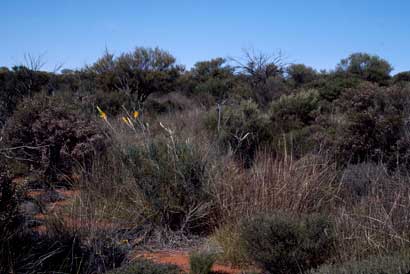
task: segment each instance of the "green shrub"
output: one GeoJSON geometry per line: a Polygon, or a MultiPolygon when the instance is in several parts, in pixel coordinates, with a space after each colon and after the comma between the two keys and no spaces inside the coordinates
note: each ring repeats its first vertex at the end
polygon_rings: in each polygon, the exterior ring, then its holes
{"type": "Polygon", "coordinates": [[[136,106],[134,106],[131,98],[124,92],[115,91],[117,92],[110,91],[112,92],[107,92],[97,91],[92,101],[92,106],[89,106],[92,111],[94,111],[96,106],[98,106],[110,115],[114,116],[124,112],[124,108],[127,109],[135,109],[136,106]]]}
{"type": "Polygon", "coordinates": [[[205,158],[194,145],[186,140],[182,140],[174,136],[164,138],[158,137],[149,141],[143,145],[134,144],[126,148],[124,152],[124,159],[129,167],[135,180],[135,184],[144,202],[147,218],[155,225],[173,230],[197,232],[201,231],[208,226],[208,213],[212,201],[207,189],[209,179],[208,168],[208,164],[205,158]]]}
{"type": "Polygon", "coordinates": [[[309,273],[312,274],[405,274],[409,273],[410,269],[410,256],[407,254],[395,254],[397,255],[383,256],[374,256],[368,259],[360,261],[352,261],[345,263],[341,265],[325,265],[309,273]]]}
{"type": "Polygon", "coordinates": [[[261,147],[269,144],[272,138],[271,132],[269,126],[269,118],[261,112],[256,103],[250,101],[243,101],[237,106],[228,106],[222,108],[220,119],[219,118],[218,113],[211,113],[205,122],[205,126],[214,132],[218,134],[221,144],[226,148],[231,150],[238,159],[243,160],[246,166],[250,166],[257,150],[261,147]]]}
{"type": "Polygon", "coordinates": [[[3,146],[8,157],[13,158],[29,166],[31,166],[45,176],[46,181],[55,181],[59,175],[70,175],[74,166],[79,163],[86,167],[90,165],[90,162],[97,151],[103,152],[106,146],[104,135],[98,125],[89,118],[83,116],[80,111],[80,108],[69,98],[61,96],[55,96],[51,97],[40,94],[26,99],[21,102],[12,116],[8,119],[4,129],[4,139],[3,146]]]}
{"type": "Polygon", "coordinates": [[[210,253],[200,252],[202,253],[196,253],[196,252],[191,254],[189,258],[190,270],[190,274],[210,274],[212,270],[213,265],[215,261],[215,255],[210,253]]]}
{"type": "Polygon", "coordinates": [[[313,215],[298,218],[294,216],[287,216],[283,214],[276,214],[271,216],[261,216],[246,220],[241,225],[241,236],[246,251],[248,255],[252,260],[269,273],[302,273],[323,263],[331,256],[334,242],[333,226],[327,219],[321,216],[313,215]]]}
{"type": "Polygon", "coordinates": [[[271,117],[273,125],[275,131],[284,132],[289,132],[290,130],[299,129],[309,125],[313,123],[317,114],[319,105],[319,93],[315,90],[309,90],[307,91],[302,91],[296,94],[289,95],[280,97],[280,99],[272,103],[271,108],[271,117]]]}
{"type": "Polygon", "coordinates": [[[405,114],[408,108],[407,104],[409,96],[408,89],[396,86],[389,88],[382,88],[374,84],[364,84],[356,88],[345,92],[337,102],[341,118],[339,122],[333,126],[334,132],[332,139],[336,157],[340,163],[351,163],[355,164],[367,161],[379,162],[381,161],[388,164],[389,168],[404,167],[408,167],[410,163],[409,152],[410,144],[406,135],[406,118],[405,114]]]}
{"type": "Polygon", "coordinates": [[[106,273],[109,274],[179,274],[181,273],[180,269],[176,266],[173,265],[157,264],[153,262],[146,260],[141,260],[141,259],[133,262],[128,265],[125,265],[121,267],[108,272],[106,273]]]}

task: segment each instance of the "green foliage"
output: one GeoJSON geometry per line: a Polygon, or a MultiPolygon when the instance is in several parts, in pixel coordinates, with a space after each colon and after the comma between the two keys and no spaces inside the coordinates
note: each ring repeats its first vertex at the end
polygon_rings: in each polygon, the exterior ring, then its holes
{"type": "Polygon", "coordinates": [[[75,164],[80,163],[87,167],[90,163],[94,154],[98,151],[103,152],[106,144],[101,129],[88,118],[84,117],[77,106],[67,97],[56,96],[51,97],[40,94],[32,98],[28,98],[21,102],[14,113],[7,122],[4,129],[5,134],[3,146],[8,157],[13,158],[19,161],[35,168],[43,174],[49,182],[57,179],[57,175],[69,175],[75,164]]]}
{"type": "Polygon", "coordinates": [[[293,64],[286,68],[287,77],[293,86],[298,87],[308,84],[314,81],[318,78],[318,74],[313,68],[306,66],[302,64],[293,64]]]}
{"type": "Polygon", "coordinates": [[[138,259],[138,260],[134,261],[128,265],[125,265],[121,267],[108,272],[106,273],[109,274],[179,274],[181,273],[180,269],[176,266],[173,265],[157,264],[151,261],[138,259]]]}
{"type": "Polygon", "coordinates": [[[345,73],[349,75],[358,77],[364,80],[377,83],[387,85],[390,78],[390,74],[393,69],[391,65],[385,60],[375,55],[371,55],[364,53],[354,53],[347,58],[342,60],[337,66],[337,71],[345,73]]]}
{"type": "Polygon", "coordinates": [[[410,71],[404,71],[406,72],[401,72],[395,75],[394,76],[392,80],[393,80],[393,83],[407,82],[410,82],[410,71]]]}
{"type": "Polygon", "coordinates": [[[325,265],[309,273],[312,274],[405,274],[409,273],[410,269],[410,256],[407,254],[394,254],[396,255],[384,256],[374,256],[370,258],[360,261],[353,261],[347,262],[341,265],[325,265]]]}
{"type": "Polygon", "coordinates": [[[335,238],[332,225],[327,218],[316,215],[306,216],[299,218],[282,214],[277,214],[270,216],[259,216],[242,222],[241,227],[241,236],[243,243],[248,255],[252,260],[269,273],[300,273],[316,267],[324,263],[331,256],[335,238]]]}
{"type": "Polygon", "coordinates": [[[222,58],[218,58],[207,61],[199,62],[195,64],[193,69],[189,72],[190,80],[189,86],[188,88],[191,93],[198,95],[205,94],[209,94],[216,98],[219,102],[228,97],[232,91],[234,82],[233,68],[229,66],[225,65],[226,60],[222,58]]]}
{"type": "Polygon", "coordinates": [[[125,93],[111,92],[107,92],[97,91],[94,96],[92,104],[93,105],[88,107],[94,111],[96,106],[98,106],[102,109],[109,115],[115,116],[124,112],[124,108],[132,110],[132,101],[129,96],[125,93]]]}
{"type": "Polygon", "coordinates": [[[51,76],[51,74],[45,72],[35,71],[23,66],[13,67],[13,70],[4,69],[0,71],[0,128],[12,113],[15,109],[16,105],[26,96],[31,96],[43,90],[49,91],[47,87],[51,76]]]}
{"type": "Polygon", "coordinates": [[[272,140],[268,117],[261,112],[257,104],[249,100],[243,101],[237,106],[232,106],[222,107],[220,119],[219,118],[218,113],[211,113],[205,122],[206,126],[213,131],[217,133],[223,146],[231,150],[240,160],[244,161],[246,166],[250,166],[258,148],[268,144],[272,140]],[[218,129],[218,122],[219,124],[219,132],[218,129]]]}
{"type": "Polygon", "coordinates": [[[182,70],[183,69],[175,64],[175,58],[169,53],[158,48],[148,48],[138,47],[132,52],[124,53],[117,57],[107,52],[94,64],[87,69],[94,74],[101,89],[107,91],[116,91],[125,92],[131,98],[135,108],[147,98],[151,94],[155,92],[167,93],[174,90],[176,86],[176,82],[182,70]]]}
{"type": "Polygon", "coordinates": [[[401,87],[381,88],[377,86],[369,84],[362,84],[358,88],[349,90],[339,99],[338,104],[343,115],[339,124],[335,126],[336,128],[334,139],[336,150],[336,155],[340,162],[345,163],[349,162],[353,163],[357,163],[369,160],[377,162],[382,161],[386,163],[391,167],[407,166],[409,162],[409,144],[405,135],[405,112],[408,108],[407,104],[409,94],[407,89],[401,87]]]}
{"type": "Polygon", "coordinates": [[[190,274],[210,274],[212,270],[213,265],[215,261],[215,255],[210,253],[202,252],[195,252],[191,254],[190,255],[189,259],[190,269],[190,274]]]}
{"type": "Polygon", "coordinates": [[[302,91],[299,93],[280,97],[280,99],[272,103],[271,108],[271,119],[275,130],[281,132],[289,132],[290,130],[303,128],[304,126],[308,126],[314,122],[319,110],[319,93],[315,90],[309,90],[307,91],[302,91]]]}
{"type": "Polygon", "coordinates": [[[141,194],[146,206],[146,212],[148,219],[156,225],[173,230],[177,230],[195,232],[202,232],[207,226],[208,212],[211,199],[207,192],[209,178],[207,161],[192,144],[185,140],[176,139],[174,135],[165,139],[159,138],[151,141],[144,145],[133,145],[126,148],[124,157],[133,175],[138,190],[141,194]]]}

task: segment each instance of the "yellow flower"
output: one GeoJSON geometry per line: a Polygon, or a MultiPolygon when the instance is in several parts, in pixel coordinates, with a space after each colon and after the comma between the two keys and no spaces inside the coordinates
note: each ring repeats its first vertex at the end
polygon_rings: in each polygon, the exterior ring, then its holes
{"type": "Polygon", "coordinates": [[[99,113],[99,115],[102,119],[107,120],[107,114],[103,111],[101,109],[98,105],[97,108],[97,109],[99,113]]]}
{"type": "Polygon", "coordinates": [[[139,112],[138,111],[135,111],[133,112],[133,116],[136,120],[139,116],[139,112]]]}
{"type": "Polygon", "coordinates": [[[123,122],[128,125],[129,125],[128,122],[128,121],[126,117],[122,117],[123,122]]]}
{"type": "Polygon", "coordinates": [[[124,244],[128,244],[128,240],[127,239],[123,239],[125,240],[122,240],[123,245],[124,244]]]}

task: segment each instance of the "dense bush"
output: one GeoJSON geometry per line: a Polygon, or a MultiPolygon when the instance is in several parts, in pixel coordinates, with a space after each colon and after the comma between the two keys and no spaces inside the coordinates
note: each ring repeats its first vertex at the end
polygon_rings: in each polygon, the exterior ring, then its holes
{"type": "Polygon", "coordinates": [[[125,160],[129,167],[135,180],[135,184],[144,201],[147,217],[155,224],[172,230],[191,231],[195,231],[199,232],[208,226],[208,213],[211,200],[207,190],[208,186],[209,175],[207,170],[208,164],[205,158],[200,153],[196,147],[188,141],[179,139],[172,135],[165,138],[160,138],[154,139],[143,145],[131,145],[125,148],[125,160]]]}
{"type": "Polygon", "coordinates": [[[201,252],[197,253],[196,252],[191,254],[190,255],[189,259],[190,269],[190,274],[210,274],[212,270],[213,265],[215,261],[215,255],[210,253],[201,252]]]}
{"type": "Polygon", "coordinates": [[[391,65],[385,60],[375,55],[371,55],[364,53],[355,53],[346,58],[341,60],[337,67],[337,71],[342,72],[347,74],[351,77],[358,77],[364,80],[381,84],[385,85],[388,84],[388,80],[390,79],[390,74],[393,69],[391,65]]]}
{"type": "Polygon", "coordinates": [[[238,158],[244,162],[245,166],[250,166],[257,150],[265,145],[269,144],[272,138],[271,132],[269,126],[270,122],[267,116],[261,112],[256,103],[249,101],[242,101],[238,106],[228,106],[221,109],[220,114],[216,112],[211,113],[207,118],[205,122],[207,127],[217,134],[222,145],[234,153],[238,158]]]}
{"type": "Polygon", "coordinates": [[[331,257],[334,245],[334,234],[332,224],[325,218],[321,216],[306,216],[299,218],[282,214],[276,214],[271,216],[260,216],[244,221],[241,225],[241,236],[245,248],[249,257],[262,268],[270,273],[300,273],[316,267],[322,264],[331,257]]]}
{"type": "Polygon", "coordinates": [[[296,94],[285,96],[280,97],[280,99],[272,103],[271,108],[271,119],[273,124],[274,130],[284,133],[294,129],[299,129],[303,127],[311,124],[315,121],[315,117],[318,115],[319,99],[319,93],[315,90],[308,90],[296,94]]]}
{"type": "Polygon", "coordinates": [[[31,166],[42,173],[47,181],[53,181],[57,179],[57,175],[70,175],[74,165],[79,163],[85,166],[89,166],[91,160],[97,151],[103,152],[105,145],[104,136],[99,126],[90,119],[82,115],[78,106],[70,102],[69,98],[57,96],[51,97],[40,94],[32,98],[29,98],[21,102],[12,117],[8,120],[4,130],[5,134],[4,137],[3,146],[9,157],[31,166]]]}
{"type": "Polygon", "coordinates": [[[377,162],[382,161],[389,164],[391,168],[399,167],[401,166],[406,167],[409,163],[409,142],[406,136],[407,126],[405,118],[405,114],[408,109],[408,105],[409,91],[405,88],[395,86],[388,88],[381,88],[375,85],[367,84],[362,84],[358,88],[347,91],[338,101],[341,115],[340,122],[334,126],[336,136],[334,138],[336,149],[336,155],[341,163],[358,163],[368,160],[377,162]]]}
{"type": "Polygon", "coordinates": [[[43,90],[48,91],[47,86],[49,82],[51,75],[50,73],[36,71],[23,66],[17,66],[10,69],[4,69],[0,70],[0,127],[2,127],[7,118],[12,114],[17,104],[26,96],[31,96],[43,90]]]}
{"type": "Polygon", "coordinates": [[[292,64],[286,69],[287,77],[290,81],[292,86],[298,87],[311,83],[317,79],[318,78],[318,74],[313,68],[306,66],[302,64],[292,64]]]}
{"type": "Polygon", "coordinates": [[[178,267],[173,265],[157,264],[153,262],[139,259],[129,264],[111,271],[107,272],[107,274],[180,274],[181,272],[179,268],[178,267]]]}
{"type": "Polygon", "coordinates": [[[117,57],[107,52],[88,69],[90,73],[94,74],[98,85],[102,90],[112,92],[112,91],[125,92],[131,99],[134,108],[138,107],[149,95],[155,92],[161,92],[166,93],[175,90],[176,86],[176,82],[183,68],[176,64],[176,59],[169,53],[158,48],[150,48],[138,47],[133,51],[128,53],[124,53],[117,57]]]}
{"type": "Polygon", "coordinates": [[[345,263],[341,265],[325,265],[309,273],[312,274],[405,274],[409,273],[410,269],[410,257],[406,254],[394,254],[396,255],[384,256],[374,256],[365,260],[359,261],[350,261],[345,263]]]}

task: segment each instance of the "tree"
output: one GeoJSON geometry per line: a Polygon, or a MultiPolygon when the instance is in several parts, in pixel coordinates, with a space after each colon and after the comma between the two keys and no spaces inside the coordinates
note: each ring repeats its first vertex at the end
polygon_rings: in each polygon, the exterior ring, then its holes
{"type": "Polygon", "coordinates": [[[206,93],[211,95],[216,98],[217,101],[220,102],[227,98],[228,94],[232,91],[234,84],[235,77],[234,76],[234,68],[226,64],[226,60],[223,58],[216,58],[209,61],[205,61],[197,62],[194,66],[189,73],[188,78],[185,84],[189,90],[189,92],[193,92],[196,94],[202,94],[206,93]]]}
{"type": "Polygon", "coordinates": [[[390,78],[390,74],[393,69],[391,65],[385,60],[375,55],[370,55],[366,53],[354,53],[347,58],[340,61],[336,68],[336,72],[345,73],[349,76],[356,76],[364,80],[377,83],[384,85],[388,84],[387,82],[390,78]]]}
{"type": "Polygon", "coordinates": [[[283,92],[284,87],[283,80],[284,80],[283,76],[285,69],[284,57],[280,51],[278,54],[270,55],[250,49],[252,50],[244,50],[244,56],[241,58],[231,58],[236,65],[235,68],[239,75],[245,78],[246,81],[250,86],[252,90],[256,101],[262,105],[266,105],[274,99],[279,97],[283,92]]]}
{"type": "Polygon", "coordinates": [[[316,78],[317,78],[318,74],[313,68],[306,66],[303,64],[293,64],[286,68],[287,76],[288,80],[290,80],[294,86],[299,87],[305,84],[313,82],[316,78]]]}
{"type": "Polygon", "coordinates": [[[405,82],[410,82],[410,71],[404,71],[406,72],[401,72],[395,75],[394,74],[393,81],[394,83],[405,82]]]}
{"type": "Polygon", "coordinates": [[[110,91],[117,91],[126,92],[132,99],[135,103],[142,103],[152,92],[167,92],[172,91],[175,86],[176,81],[183,69],[181,66],[176,65],[176,59],[169,53],[158,48],[150,48],[138,47],[133,51],[128,53],[124,53],[117,57],[107,51],[99,60],[87,69],[96,75],[98,84],[103,90],[110,91]]]}

